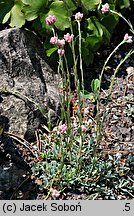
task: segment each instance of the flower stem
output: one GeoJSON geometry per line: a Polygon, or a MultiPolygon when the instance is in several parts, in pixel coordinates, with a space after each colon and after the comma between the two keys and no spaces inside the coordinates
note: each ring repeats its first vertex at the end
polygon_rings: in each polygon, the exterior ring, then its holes
{"type": "Polygon", "coordinates": [[[127,20],[122,14],[112,10],[110,10],[110,12],[117,15],[123,19],[129,26],[130,27],[130,31],[134,34],[134,29],[130,21],[127,20]]]}
{"type": "Polygon", "coordinates": [[[107,64],[110,59],[113,55],[119,48],[119,47],[125,43],[124,39],[122,42],[118,44],[115,48],[110,54],[106,60],[103,66],[99,79],[100,80],[100,84],[97,94],[97,140],[96,144],[98,145],[99,139],[100,139],[101,127],[100,112],[100,92],[102,80],[103,74],[107,64]]]}
{"type": "Polygon", "coordinates": [[[125,43],[124,39],[122,42],[118,44],[115,48],[110,54],[106,60],[103,66],[100,77],[100,84],[102,81],[102,77],[105,69],[108,62],[112,56],[119,48],[119,47],[125,43]]]}
{"type": "Polygon", "coordinates": [[[105,120],[107,107],[108,107],[108,102],[111,95],[114,82],[116,75],[118,71],[121,66],[134,52],[134,50],[130,50],[130,51],[125,57],[121,62],[120,60],[120,62],[116,68],[114,73],[111,79],[111,82],[107,97],[107,98],[104,111],[103,113],[102,120],[100,126],[100,133],[103,127],[103,124],[105,120]]]}
{"type": "Polygon", "coordinates": [[[80,23],[79,19],[77,22],[78,23],[78,27],[79,39],[79,49],[80,63],[81,79],[82,79],[82,86],[83,100],[83,106],[84,104],[84,80],[83,71],[82,58],[82,53],[81,52],[82,48],[81,41],[82,41],[81,36],[80,23]]]}

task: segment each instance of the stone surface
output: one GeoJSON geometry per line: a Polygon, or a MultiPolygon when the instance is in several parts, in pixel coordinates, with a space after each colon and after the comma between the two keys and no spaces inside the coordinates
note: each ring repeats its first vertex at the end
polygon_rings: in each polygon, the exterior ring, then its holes
{"type": "MultiPolygon", "coordinates": [[[[9,137],[4,135],[0,137],[0,200],[5,199],[17,199],[16,194],[19,200],[21,196],[23,200],[24,199],[30,199],[34,188],[32,182],[29,177],[30,175],[30,169],[29,165],[24,159],[23,155],[23,151],[20,151],[15,142],[9,137]],[[25,192],[25,196],[21,194],[22,195],[17,195],[21,191],[22,193],[22,190],[21,185],[26,186],[25,192]]],[[[36,195],[35,191],[34,192],[36,195]]],[[[33,198],[34,200],[34,195],[33,198]]]]}
{"type": "MultiPolygon", "coordinates": [[[[28,30],[22,30],[17,28],[13,28],[0,31],[0,112],[1,118],[8,118],[8,125],[9,131],[19,135],[24,136],[27,140],[33,139],[34,135],[35,129],[39,128],[43,124],[47,124],[47,119],[48,113],[50,110],[52,124],[55,124],[59,115],[59,111],[58,84],[58,77],[48,65],[47,62],[42,44],[36,35],[32,32],[28,30]],[[40,108],[41,108],[44,114],[40,113],[40,108]]],[[[7,127],[1,119],[1,127],[7,127]]]]}

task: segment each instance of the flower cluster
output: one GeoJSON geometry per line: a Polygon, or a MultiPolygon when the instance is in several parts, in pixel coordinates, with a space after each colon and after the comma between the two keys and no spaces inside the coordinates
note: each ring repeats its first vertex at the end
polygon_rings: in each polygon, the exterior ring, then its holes
{"type": "MultiPolygon", "coordinates": [[[[58,46],[58,54],[60,55],[64,55],[65,51],[63,48],[63,47],[65,44],[65,42],[70,43],[71,43],[74,37],[74,35],[69,33],[65,34],[63,38],[65,39],[58,39],[58,37],[54,35],[54,37],[51,37],[50,42],[52,44],[56,44],[54,45],[58,46]]],[[[53,15],[49,15],[46,19],[46,24],[50,26],[51,25],[55,23],[56,21],[56,17],[53,15]]],[[[79,12],[75,14],[75,19],[79,21],[83,18],[83,14],[79,12]]]]}
{"type": "Polygon", "coordinates": [[[110,8],[108,3],[107,3],[103,5],[102,6],[101,10],[102,14],[108,13],[107,12],[109,11],[109,7],[110,8]]]}
{"type": "Polygon", "coordinates": [[[64,34],[64,40],[69,43],[71,43],[74,37],[74,35],[72,33],[71,36],[68,32],[65,36],[64,34]]]}
{"type": "Polygon", "coordinates": [[[61,48],[59,49],[58,50],[58,54],[62,56],[63,54],[64,56],[65,50],[61,48]]]}
{"type": "Polygon", "coordinates": [[[132,37],[133,36],[129,36],[127,32],[124,37],[124,41],[126,41],[128,43],[132,43],[133,42],[132,37]]]}
{"type": "Polygon", "coordinates": [[[51,25],[55,23],[56,21],[56,17],[53,15],[49,15],[46,19],[46,23],[47,25],[51,25]]]}
{"type": "Polygon", "coordinates": [[[53,36],[55,37],[51,37],[50,42],[52,44],[54,44],[58,46],[59,47],[58,52],[59,55],[64,55],[64,51],[65,52],[63,48],[62,48],[65,44],[65,40],[63,39],[61,40],[57,38],[59,37],[53,36]]]}
{"type": "Polygon", "coordinates": [[[65,46],[65,41],[63,38],[62,40],[58,39],[59,38],[55,36],[50,39],[50,43],[53,44],[57,45],[59,49],[58,50],[58,54],[60,55],[64,55],[65,51],[63,48],[64,44],[65,46]]]}
{"type": "Polygon", "coordinates": [[[78,13],[75,14],[75,20],[80,21],[81,21],[81,20],[83,17],[83,13],[78,12],[78,13]]]}
{"type": "Polygon", "coordinates": [[[65,44],[65,42],[71,43],[74,37],[74,36],[72,33],[71,36],[68,32],[65,36],[64,34],[64,39],[57,39],[59,38],[55,36],[50,39],[50,43],[53,44],[57,45],[59,49],[58,50],[58,54],[60,55],[64,55],[65,51],[63,48],[63,47],[65,44]]]}
{"type": "MultiPolygon", "coordinates": [[[[64,39],[57,39],[59,38],[54,35],[54,37],[51,37],[50,42],[52,44],[56,44],[54,45],[58,46],[58,54],[60,55],[64,55],[65,51],[63,48],[64,44],[65,46],[65,41],[69,43],[72,42],[74,36],[72,33],[71,36],[68,32],[65,36],[64,34],[64,39]]],[[[56,21],[56,17],[51,15],[49,15],[46,19],[46,21],[47,25],[51,25],[55,23],[56,21]]]]}
{"type": "Polygon", "coordinates": [[[50,42],[52,44],[57,44],[58,38],[59,37],[53,36],[55,37],[51,37],[50,42]]]}
{"type": "Polygon", "coordinates": [[[60,47],[64,46],[65,44],[65,40],[63,39],[60,40],[59,38],[57,41],[57,46],[60,47]]]}

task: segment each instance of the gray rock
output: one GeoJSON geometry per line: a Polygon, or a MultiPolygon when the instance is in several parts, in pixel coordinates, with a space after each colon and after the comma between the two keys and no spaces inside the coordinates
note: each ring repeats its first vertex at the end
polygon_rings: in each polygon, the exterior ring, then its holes
{"type": "Polygon", "coordinates": [[[0,93],[0,115],[4,116],[9,119],[9,128],[10,132],[16,133],[23,136],[27,139],[32,139],[34,134],[35,129],[39,128],[43,124],[47,124],[48,113],[50,110],[52,126],[54,125],[58,118],[60,114],[58,91],[58,77],[48,65],[47,62],[42,44],[36,35],[32,32],[28,30],[23,30],[16,28],[0,31],[0,93]]]}
{"type": "MultiPolygon", "coordinates": [[[[23,156],[23,152],[22,152],[20,147],[18,148],[16,142],[7,136],[3,135],[0,140],[0,200],[5,199],[10,199],[11,197],[14,199],[18,193],[20,188],[18,188],[22,185],[25,187],[20,189],[24,191],[24,194],[22,194],[27,196],[26,199],[30,199],[30,194],[33,190],[33,186],[32,182],[29,178],[30,176],[30,164],[29,166],[30,160],[32,161],[33,157],[28,157],[28,160],[25,160],[23,156]],[[23,180],[27,180],[29,179],[29,182],[23,180]],[[23,189],[26,187],[26,190],[23,189]],[[25,184],[22,183],[25,182],[25,184]]],[[[30,153],[28,154],[28,150],[27,153],[28,156],[30,153]]],[[[23,148],[24,150],[24,145],[23,148]]]]}
{"type": "Polygon", "coordinates": [[[6,161],[3,165],[0,166],[0,191],[8,191],[12,188],[13,189],[17,189],[15,188],[18,183],[19,178],[21,178],[24,173],[25,173],[23,169],[18,169],[15,163],[10,163],[6,161]]]}

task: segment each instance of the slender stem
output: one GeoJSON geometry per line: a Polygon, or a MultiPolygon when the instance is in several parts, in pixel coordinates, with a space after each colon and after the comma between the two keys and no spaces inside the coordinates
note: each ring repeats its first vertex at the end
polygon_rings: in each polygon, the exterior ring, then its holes
{"type": "Polygon", "coordinates": [[[71,51],[72,49],[73,59],[74,64],[73,67],[73,72],[74,78],[75,88],[77,88],[78,75],[77,72],[77,59],[75,53],[74,41],[72,41],[72,43],[70,45],[71,51]]]}
{"type": "Polygon", "coordinates": [[[64,100],[64,95],[62,94],[64,91],[64,79],[63,75],[64,75],[63,69],[62,56],[59,55],[59,59],[58,70],[58,80],[59,78],[58,82],[59,80],[58,89],[60,98],[61,106],[61,117],[63,121],[65,117],[65,122],[66,120],[66,114],[64,108],[64,103],[65,105],[64,100]],[[61,70],[61,75],[60,73],[61,70]]]}
{"type": "Polygon", "coordinates": [[[129,52],[125,57],[118,65],[115,70],[114,74],[112,78],[109,90],[108,95],[111,95],[112,90],[114,82],[115,77],[121,65],[134,53],[134,50],[130,50],[129,52]]]}
{"type": "Polygon", "coordinates": [[[79,149],[79,153],[77,159],[78,168],[80,171],[81,165],[79,164],[79,160],[81,157],[81,153],[83,145],[84,139],[82,129],[81,125],[82,127],[82,123],[83,119],[82,121],[81,105],[81,98],[80,83],[78,79],[77,84],[77,92],[78,96],[77,94],[78,100],[78,109],[79,107],[78,114],[77,113],[79,121],[79,126],[80,140],[79,149]]]}
{"type": "MultiPolygon", "coordinates": [[[[75,84],[75,88],[77,88],[77,82],[78,78],[77,69],[77,60],[75,52],[74,40],[73,42],[72,40],[71,44],[69,43],[71,50],[72,50],[73,60],[74,65],[73,66],[74,80],[75,84]]],[[[70,26],[71,34],[73,34],[73,28],[71,20],[69,11],[68,6],[66,2],[66,0],[63,0],[66,10],[68,14],[68,18],[70,23],[70,26]]]]}
{"type": "MultiPolygon", "coordinates": [[[[83,71],[82,58],[82,53],[81,52],[82,48],[81,41],[82,41],[81,34],[80,26],[80,22],[78,19],[77,24],[78,22],[78,26],[79,40],[79,49],[80,63],[80,67],[82,82],[82,87],[83,99],[84,97],[84,80],[83,71]]],[[[84,106],[84,103],[83,104],[84,106]]]]}
{"type": "MultiPolygon", "coordinates": [[[[65,101],[67,105],[66,109],[67,107],[67,126],[70,127],[71,125],[70,114],[70,110],[71,96],[70,81],[70,75],[68,69],[67,70],[67,80],[65,86],[66,96],[65,101]]],[[[67,64],[66,60],[65,61],[67,64]]]]}
{"type": "Polygon", "coordinates": [[[121,14],[115,11],[111,10],[110,11],[110,12],[119,16],[129,25],[130,29],[130,30],[134,35],[134,30],[132,25],[130,21],[129,21],[121,14]]]}
{"type": "MultiPolygon", "coordinates": [[[[100,115],[100,91],[102,80],[103,74],[107,64],[110,59],[113,55],[119,48],[119,47],[125,43],[124,39],[122,42],[118,44],[115,48],[110,54],[106,60],[104,64],[99,78],[100,80],[100,84],[99,89],[97,95],[97,137],[101,136],[100,135],[100,129],[101,131],[100,127],[101,128],[100,124],[101,126],[100,115]]],[[[99,139],[98,137],[97,140],[99,139]]],[[[98,143],[97,144],[98,146],[98,143]]]]}
{"type": "Polygon", "coordinates": [[[125,57],[121,62],[120,60],[120,62],[116,68],[114,74],[111,79],[111,82],[110,87],[108,93],[106,102],[105,107],[102,118],[100,129],[100,132],[102,130],[104,121],[105,121],[106,112],[108,105],[108,101],[111,95],[114,82],[115,78],[116,75],[118,71],[121,66],[134,52],[134,50],[130,50],[130,51],[125,57]]]}
{"type": "MultiPolygon", "coordinates": [[[[125,43],[124,39],[122,42],[118,44],[115,48],[110,54],[106,60],[103,66],[100,77],[100,84],[102,81],[102,77],[105,69],[108,62],[112,56],[119,48],[119,47],[125,43]]],[[[99,87],[99,89],[100,89],[100,88],[99,87]]]]}
{"type": "Polygon", "coordinates": [[[67,123],[68,131],[67,129],[68,138],[68,142],[67,140],[69,150],[70,152],[70,161],[72,161],[72,148],[71,150],[72,144],[73,136],[71,128],[70,110],[71,96],[71,88],[70,79],[70,75],[67,62],[66,56],[64,54],[64,58],[67,72],[67,77],[66,90],[67,98],[66,96],[67,108],[67,123]]]}
{"type": "Polygon", "coordinates": [[[67,72],[67,85],[69,93],[70,96],[71,94],[71,89],[70,76],[68,65],[66,56],[64,54],[64,58],[67,72]]]}
{"type": "Polygon", "coordinates": [[[52,31],[55,38],[56,34],[55,36],[55,30],[53,26],[52,29],[52,31]]]}
{"type": "MultiPolygon", "coordinates": [[[[70,23],[70,26],[71,34],[73,34],[73,29],[71,20],[69,12],[68,6],[66,2],[66,0],[63,0],[66,10],[68,14],[68,18],[70,23]]],[[[73,57],[74,64],[75,66],[76,58],[74,45],[74,41],[72,41],[71,46],[73,57]]],[[[70,45],[70,44],[69,43],[69,45],[70,45]]]]}

